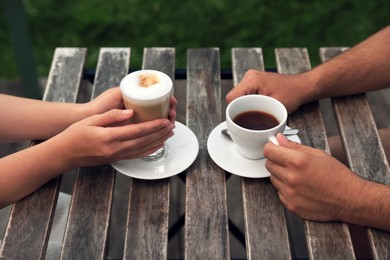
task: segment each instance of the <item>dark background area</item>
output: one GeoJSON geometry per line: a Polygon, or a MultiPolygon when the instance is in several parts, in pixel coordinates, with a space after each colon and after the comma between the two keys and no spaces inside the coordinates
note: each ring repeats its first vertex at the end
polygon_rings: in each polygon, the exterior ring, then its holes
{"type": "MultiPolygon", "coordinates": [[[[48,74],[55,47],[88,47],[87,67],[92,68],[96,66],[99,47],[132,47],[130,68],[140,68],[143,47],[176,47],[177,68],[186,68],[186,52],[187,48],[210,47],[219,47],[221,54],[221,68],[231,68],[230,53],[232,47],[263,47],[266,68],[275,68],[274,48],[283,47],[307,47],[314,66],[319,63],[318,48],[326,46],[352,46],[390,23],[390,1],[386,0],[363,1],[349,0],[327,1],[275,1],[253,0],[240,1],[230,0],[209,0],[187,1],[162,0],[150,1],[137,0],[117,1],[92,0],[24,0],[23,2],[30,32],[32,47],[38,75],[45,78],[48,74]]],[[[0,79],[19,79],[19,72],[15,60],[15,54],[11,44],[8,26],[5,18],[3,0],[1,0],[0,13],[0,79]]]]}

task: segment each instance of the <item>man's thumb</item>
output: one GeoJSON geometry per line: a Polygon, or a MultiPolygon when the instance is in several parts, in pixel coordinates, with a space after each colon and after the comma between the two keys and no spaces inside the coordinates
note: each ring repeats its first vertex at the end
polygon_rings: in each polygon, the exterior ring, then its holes
{"type": "Polygon", "coordinates": [[[295,150],[298,150],[301,145],[298,143],[294,142],[290,140],[285,136],[283,134],[279,133],[276,137],[278,141],[280,146],[281,146],[295,150]]]}

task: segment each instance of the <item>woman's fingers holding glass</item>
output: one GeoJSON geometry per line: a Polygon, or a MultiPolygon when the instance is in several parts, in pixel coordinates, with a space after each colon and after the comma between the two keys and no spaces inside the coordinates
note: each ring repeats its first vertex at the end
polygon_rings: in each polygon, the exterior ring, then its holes
{"type": "Polygon", "coordinates": [[[171,128],[165,128],[167,129],[162,129],[153,133],[149,134],[130,140],[121,142],[120,145],[120,152],[118,153],[117,160],[126,159],[132,159],[137,158],[148,155],[154,152],[163,147],[164,143],[174,134],[171,128]]]}

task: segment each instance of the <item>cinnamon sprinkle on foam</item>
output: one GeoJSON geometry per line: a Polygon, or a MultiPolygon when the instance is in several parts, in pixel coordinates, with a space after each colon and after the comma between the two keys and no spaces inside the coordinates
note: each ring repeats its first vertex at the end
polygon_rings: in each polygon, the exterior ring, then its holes
{"type": "Polygon", "coordinates": [[[158,76],[153,74],[142,74],[140,75],[139,76],[139,85],[146,88],[156,84],[160,82],[160,80],[158,76]]]}

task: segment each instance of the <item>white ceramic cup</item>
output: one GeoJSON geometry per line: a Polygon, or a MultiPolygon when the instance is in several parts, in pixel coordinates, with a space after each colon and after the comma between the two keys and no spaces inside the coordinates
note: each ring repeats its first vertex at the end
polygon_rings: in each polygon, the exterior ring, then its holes
{"type": "MultiPolygon", "coordinates": [[[[134,114],[130,121],[133,123],[140,123],[161,118],[167,118],[169,113],[171,96],[173,95],[173,83],[171,78],[163,72],[155,70],[138,70],[127,75],[121,80],[120,87],[125,106],[128,109],[134,109],[134,114]]],[[[164,153],[164,147],[152,154],[142,159],[148,161],[154,161],[161,158],[164,153]]]]}
{"type": "Polygon", "coordinates": [[[263,149],[265,144],[269,141],[278,144],[275,136],[279,133],[281,133],[285,130],[288,114],[284,105],[276,99],[267,96],[255,94],[257,95],[248,95],[242,96],[234,100],[227,106],[226,113],[226,121],[228,129],[237,150],[243,157],[255,160],[264,158],[263,149]],[[275,127],[263,130],[253,130],[246,128],[240,126],[233,121],[238,115],[250,111],[259,111],[267,113],[271,115],[277,119],[278,123],[275,127]]]}

